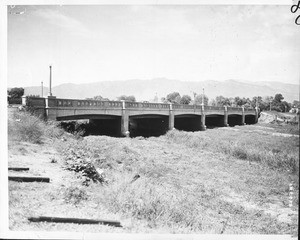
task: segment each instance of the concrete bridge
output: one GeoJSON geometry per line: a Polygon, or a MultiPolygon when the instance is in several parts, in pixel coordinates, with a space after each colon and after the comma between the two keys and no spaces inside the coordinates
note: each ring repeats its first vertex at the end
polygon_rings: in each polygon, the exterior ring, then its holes
{"type": "Polygon", "coordinates": [[[217,126],[231,126],[257,123],[258,117],[258,109],[238,107],[222,107],[195,105],[167,104],[161,103],[145,103],[139,102],[109,101],[70,99],[62,99],[51,96],[45,98],[24,96],[22,99],[22,104],[30,107],[33,111],[49,120],[58,120],[56,121],[87,119],[98,128],[101,129],[100,133],[104,134],[108,132],[116,136],[126,136],[130,135],[135,136],[140,134],[145,135],[150,132],[152,136],[163,134],[168,130],[175,128],[179,130],[192,131],[197,131],[204,130],[208,127],[217,126]]]}

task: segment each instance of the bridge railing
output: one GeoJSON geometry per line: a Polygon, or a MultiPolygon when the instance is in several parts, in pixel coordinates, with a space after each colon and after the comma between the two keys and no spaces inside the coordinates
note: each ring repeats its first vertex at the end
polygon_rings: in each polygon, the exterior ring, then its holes
{"type": "MultiPolygon", "coordinates": [[[[52,98],[48,97],[48,107],[62,107],[66,108],[70,107],[87,108],[114,108],[119,109],[123,108],[123,101],[107,101],[95,100],[73,99],[68,99],[52,98]]],[[[156,109],[166,109],[164,110],[170,109],[170,104],[166,103],[159,103],[137,102],[125,102],[125,108],[132,108],[139,109],[137,108],[156,109]]],[[[46,98],[39,97],[24,96],[22,99],[22,104],[26,104],[28,106],[42,107],[46,107],[46,98]]],[[[173,104],[172,105],[172,109],[197,109],[199,110],[203,107],[200,105],[173,104]]],[[[224,111],[226,107],[212,106],[204,106],[204,111],[224,111]]],[[[227,107],[227,111],[232,111],[243,112],[242,107],[227,107]]],[[[244,108],[244,112],[255,112],[255,108],[244,108]]]]}
{"type": "Polygon", "coordinates": [[[103,107],[118,108],[122,108],[122,102],[120,101],[110,101],[92,100],[80,100],[62,99],[55,99],[57,103],[56,107],[81,107],[85,108],[88,107],[92,108],[103,107]]]}
{"type": "Polygon", "coordinates": [[[195,105],[193,105],[181,104],[174,104],[172,105],[173,109],[193,109],[197,106],[195,105]]]}
{"type": "Polygon", "coordinates": [[[170,105],[169,104],[155,103],[151,103],[135,102],[125,102],[125,108],[143,108],[160,109],[169,109],[170,107],[170,105]]]}
{"type": "Polygon", "coordinates": [[[207,110],[216,110],[221,111],[219,110],[223,111],[226,109],[224,107],[214,106],[204,106],[204,109],[207,110]]]}
{"type": "Polygon", "coordinates": [[[251,112],[256,111],[255,108],[244,108],[245,113],[247,110],[247,112],[251,112]]]}
{"type": "Polygon", "coordinates": [[[22,98],[22,104],[27,106],[34,107],[45,107],[46,105],[45,98],[37,97],[25,96],[23,97],[22,98]]]}
{"type": "Polygon", "coordinates": [[[242,107],[227,107],[227,110],[230,111],[235,111],[242,112],[242,110],[243,112],[242,107]]]}

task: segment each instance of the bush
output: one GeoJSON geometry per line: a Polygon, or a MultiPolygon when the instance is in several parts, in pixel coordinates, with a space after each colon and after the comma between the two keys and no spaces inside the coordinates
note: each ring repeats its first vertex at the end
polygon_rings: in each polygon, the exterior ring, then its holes
{"type": "Polygon", "coordinates": [[[90,181],[102,183],[108,182],[107,181],[105,177],[105,174],[100,172],[96,169],[90,156],[91,151],[84,148],[85,144],[82,144],[82,142],[78,142],[76,143],[72,143],[63,150],[63,155],[65,162],[66,166],[64,167],[68,170],[73,171],[79,173],[84,179],[83,184],[88,186],[90,181]]]}
{"type": "Polygon", "coordinates": [[[11,120],[9,117],[8,127],[8,131],[9,137],[19,141],[25,141],[35,143],[41,143],[44,131],[43,127],[44,127],[40,119],[27,113],[21,112],[16,112],[11,120]]]}
{"type": "Polygon", "coordinates": [[[45,122],[36,116],[33,115],[26,112],[14,112],[8,119],[8,136],[10,140],[24,141],[33,143],[40,144],[47,138],[57,138],[63,135],[64,131],[56,126],[54,122],[45,122]]]}

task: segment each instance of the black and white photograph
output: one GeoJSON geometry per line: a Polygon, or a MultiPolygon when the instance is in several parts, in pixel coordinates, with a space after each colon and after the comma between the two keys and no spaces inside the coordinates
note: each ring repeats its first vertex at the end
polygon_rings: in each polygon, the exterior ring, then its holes
{"type": "Polygon", "coordinates": [[[62,235],[81,240],[88,234],[132,239],[185,239],[210,236],[214,239],[226,236],[254,237],[259,236],[275,239],[291,239],[298,236],[299,174],[300,1],[254,2],[238,3],[191,1],[111,1],[41,1],[9,1],[1,6],[2,32],[1,82],[1,202],[2,220],[6,234],[16,234],[15,238],[30,236],[41,238],[37,233],[62,235]]]}

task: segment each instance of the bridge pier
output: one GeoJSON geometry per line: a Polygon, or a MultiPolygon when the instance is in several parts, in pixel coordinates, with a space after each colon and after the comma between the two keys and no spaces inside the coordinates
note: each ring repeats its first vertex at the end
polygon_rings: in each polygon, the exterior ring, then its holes
{"type": "Polygon", "coordinates": [[[200,126],[201,131],[205,131],[206,130],[205,119],[206,118],[204,109],[204,105],[202,105],[201,108],[201,128],[200,126]]]}
{"type": "Polygon", "coordinates": [[[226,105],[224,108],[224,126],[227,127],[229,126],[228,121],[228,110],[226,105]]]}
{"type": "Polygon", "coordinates": [[[168,128],[169,130],[173,130],[174,128],[175,119],[173,111],[172,104],[170,104],[169,113],[169,121],[168,128]]]}
{"type": "Polygon", "coordinates": [[[122,108],[121,125],[121,136],[125,137],[129,137],[130,134],[129,129],[129,118],[128,113],[125,108],[125,101],[122,101],[122,108]]]}
{"type": "Polygon", "coordinates": [[[255,123],[259,122],[258,121],[258,117],[259,113],[258,107],[255,107],[255,123]]]}
{"type": "Polygon", "coordinates": [[[45,104],[46,116],[47,120],[51,120],[55,121],[56,119],[57,114],[56,110],[55,106],[56,108],[56,97],[54,96],[47,96],[45,99],[45,104]]]}
{"type": "Polygon", "coordinates": [[[242,116],[241,125],[246,125],[245,120],[245,116],[244,105],[242,108],[242,116]]]}

